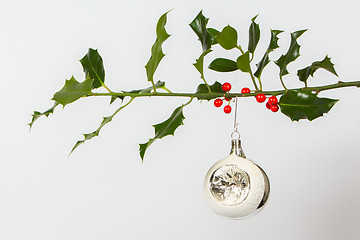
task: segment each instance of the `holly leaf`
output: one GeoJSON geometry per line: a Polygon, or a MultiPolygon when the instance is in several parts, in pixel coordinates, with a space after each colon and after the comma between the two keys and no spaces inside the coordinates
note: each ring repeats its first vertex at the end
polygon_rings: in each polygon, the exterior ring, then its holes
{"type": "Polygon", "coordinates": [[[115,100],[120,99],[122,102],[124,98],[124,96],[111,96],[110,104],[112,104],[115,100]]]}
{"type": "Polygon", "coordinates": [[[229,50],[233,49],[233,48],[237,47],[237,43],[238,39],[237,31],[229,25],[225,27],[224,26],[223,30],[216,35],[216,40],[224,49],[229,50]]]}
{"type": "MultiPolygon", "coordinates": [[[[154,88],[153,86],[146,88],[137,90],[127,91],[123,91],[121,92],[128,93],[150,93],[154,88]]],[[[165,87],[165,82],[159,81],[155,84],[155,90],[156,89],[160,89],[165,87]]],[[[122,100],[124,99],[124,96],[113,96],[112,95],[110,104],[118,98],[122,100]]]]}
{"type": "Polygon", "coordinates": [[[250,53],[254,53],[255,50],[258,43],[260,39],[260,31],[259,24],[255,23],[255,21],[258,15],[257,15],[251,19],[252,22],[249,29],[249,37],[248,50],[250,53]]]}
{"type": "Polygon", "coordinates": [[[211,48],[212,42],[213,42],[213,38],[206,27],[206,26],[208,22],[209,18],[206,18],[202,13],[202,11],[199,12],[199,13],[191,23],[189,24],[192,29],[198,37],[203,49],[203,53],[204,52],[211,48]]]}
{"type": "Polygon", "coordinates": [[[271,30],[271,37],[270,44],[269,44],[267,52],[271,52],[279,47],[278,42],[279,38],[277,36],[283,32],[282,30],[271,30]]]}
{"type": "Polygon", "coordinates": [[[289,73],[287,70],[287,65],[292,62],[296,60],[300,55],[300,46],[297,41],[297,40],[303,33],[307,31],[308,30],[301,30],[291,33],[291,42],[288,50],[286,54],[281,56],[276,62],[275,60],[276,65],[278,65],[280,69],[280,76],[283,76],[289,74],[289,73]]]}
{"type": "Polygon", "coordinates": [[[88,52],[80,61],[83,67],[83,69],[86,75],[86,78],[90,78],[93,79],[93,84],[92,88],[98,88],[104,85],[105,79],[105,72],[103,64],[103,61],[97,50],[89,48],[88,52]]]}
{"type": "Polygon", "coordinates": [[[222,72],[230,72],[235,71],[239,69],[237,64],[235,61],[228,59],[222,58],[218,58],[214,60],[210,63],[210,64],[208,68],[215,71],[222,72]]]}
{"type": "Polygon", "coordinates": [[[59,91],[55,93],[52,99],[58,103],[63,105],[64,106],[75,101],[84,96],[91,93],[91,92],[93,85],[94,80],[91,78],[89,78],[80,83],[73,77],[70,78],[72,79],[66,80],[64,87],[59,91]]]}
{"type": "Polygon", "coordinates": [[[204,79],[203,66],[204,66],[204,57],[213,50],[209,49],[207,50],[200,55],[200,56],[193,65],[194,65],[194,66],[198,71],[201,75],[201,78],[204,79]]]}
{"type": "Polygon", "coordinates": [[[200,74],[202,79],[205,79],[204,74],[204,57],[212,51],[211,49],[211,45],[216,43],[215,36],[220,32],[215,29],[211,28],[206,28],[209,19],[205,17],[202,13],[202,11],[199,12],[199,13],[193,21],[189,24],[192,29],[196,34],[198,36],[202,46],[203,52],[196,61],[193,65],[197,70],[200,74]]]}
{"type": "Polygon", "coordinates": [[[267,65],[270,61],[269,56],[269,52],[266,52],[262,58],[259,63],[256,64],[257,68],[256,72],[254,74],[255,77],[260,78],[262,73],[262,72],[267,65]]]}
{"type": "Polygon", "coordinates": [[[100,131],[107,123],[111,122],[112,119],[116,113],[116,111],[114,114],[108,117],[103,117],[103,119],[99,127],[93,132],[87,134],[83,134],[84,138],[85,139],[81,140],[77,141],[77,142],[72,149],[69,155],[78,147],[82,144],[91,139],[99,135],[100,131]]]}
{"type": "Polygon", "coordinates": [[[70,153],[70,154],[78,147],[82,144],[91,139],[99,135],[99,134],[101,130],[107,123],[111,122],[115,115],[128,105],[133,100],[131,99],[127,104],[123,105],[116,110],[113,114],[107,117],[103,117],[103,119],[99,127],[94,131],[90,133],[84,134],[83,133],[84,139],[82,140],[80,140],[76,142],[70,153]]]}
{"type": "MultiPolygon", "coordinates": [[[[128,93],[149,93],[154,89],[152,85],[151,87],[146,88],[137,90],[133,90],[128,93]]],[[[165,82],[159,81],[155,84],[155,88],[157,89],[166,87],[165,86],[165,82]]]]}
{"type": "Polygon", "coordinates": [[[213,28],[207,28],[207,30],[213,39],[211,45],[215,45],[218,44],[217,39],[216,41],[216,37],[219,33],[219,31],[213,28]]]}
{"type": "Polygon", "coordinates": [[[323,116],[324,113],[328,113],[338,100],[331,99],[327,98],[321,98],[317,97],[317,94],[314,94],[309,91],[301,90],[287,90],[281,97],[279,103],[280,108],[282,113],[286,115],[293,121],[298,121],[301,119],[307,119],[311,121],[319,117],[323,116]]]}
{"type": "Polygon", "coordinates": [[[313,74],[320,68],[324,69],[332,73],[337,76],[338,76],[334,68],[334,64],[332,63],[330,58],[327,55],[322,61],[318,61],[314,62],[309,66],[303,69],[298,70],[297,75],[299,76],[299,80],[305,83],[306,85],[308,79],[310,75],[311,76],[313,77],[313,74]]]}
{"type": "Polygon", "coordinates": [[[269,57],[269,53],[278,48],[279,47],[278,42],[279,38],[278,37],[279,34],[283,32],[284,31],[278,30],[271,30],[271,36],[270,43],[267,50],[262,58],[258,64],[256,64],[257,68],[256,72],[253,74],[258,78],[260,78],[263,70],[270,61],[269,57]]]}
{"type": "MultiPolygon", "coordinates": [[[[212,93],[224,93],[222,89],[222,84],[216,81],[213,85],[209,85],[210,88],[212,93]]],[[[196,94],[201,93],[209,93],[209,89],[207,88],[206,84],[201,84],[197,87],[196,94]]],[[[200,100],[208,100],[208,101],[217,97],[212,97],[206,96],[208,97],[196,97],[200,100]]]]}
{"type": "Polygon", "coordinates": [[[238,67],[242,72],[246,72],[251,73],[250,62],[249,52],[248,51],[243,54],[244,55],[239,56],[236,62],[238,67]]]}
{"type": "Polygon", "coordinates": [[[162,45],[166,39],[171,36],[166,32],[165,26],[167,21],[167,13],[169,12],[167,12],[161,16],[158,21],[156,29],[156,36],[157,36],[156,40],[151,49],[151,56],[147,63],[145,67],[148,81],[153,82],[153,77],[156,70],[160,62],[165,55],[162,50],[162,45]]]}
{"type": "Polygon", "coordinates": [[[32,115],[32,119],[30,123],[28,124],[30,127],[31,130],[32,126],[36,120],[42,116],[46,116],[47,118],[51,113],[52,115],[54,110],[59,104],[60,103],[55,102],[53,106],[47,110],[43,112],[34,111],[34,113],[32,115]]]}
{"type": "Polygon", "coordinates": [[[151,139],[146,143],[142,144],[140,144],[140,148],[139,150],[142,161],[143,161],[145,153],[148,148],[155,140],[160,139],[168,135],[174,135],[175,130],[181,125],[183,125],[183,121],[185,118],[183,114],[183,105],[175,109],[171,116],[165,121],[156,125],[152,125],[155,129],[155,137],[151,139]]]}

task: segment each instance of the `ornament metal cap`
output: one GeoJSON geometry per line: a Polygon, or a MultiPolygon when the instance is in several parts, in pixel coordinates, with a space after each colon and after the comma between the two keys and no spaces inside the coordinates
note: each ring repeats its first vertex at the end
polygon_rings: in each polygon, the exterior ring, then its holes
{"type": "Polygon", "coordinates": [[[231,148],[230,155],[234,153],[235,154],[240,157],[246,158],[246,157],[242,149],[241,144],[241,140],[239,139],[232,139],[231,144],[231,148]]]}

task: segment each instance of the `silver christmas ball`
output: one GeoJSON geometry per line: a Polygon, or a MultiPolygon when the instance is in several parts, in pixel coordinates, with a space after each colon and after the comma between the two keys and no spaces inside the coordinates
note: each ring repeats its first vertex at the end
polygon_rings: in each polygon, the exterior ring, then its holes
{"type": "Polygon", "coordinates": [[[242,219],[254,215],[262,210],[268,198],[270,190],[270,186],[268,178],[265,172],[257,165],[246,158],[241,148],[240,141],[236,139],[232,141],[232,149],[229,156],[215,163],[210,169],[205,177],[204,186],[204,192],[207,203],[214,212],[221,216],[233,219],[242,219]]]}

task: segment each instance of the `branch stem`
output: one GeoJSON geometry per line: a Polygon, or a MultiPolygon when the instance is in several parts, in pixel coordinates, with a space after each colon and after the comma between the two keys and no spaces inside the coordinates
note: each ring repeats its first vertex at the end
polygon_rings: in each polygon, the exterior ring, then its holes
{"type": "MultiPolygon", "coordinates": [[[[255,78],[251,70],[250,70],[249,74],[250,74],[252,80],[256,90],[259,91],[259,89],[256,83],[255,78]]],[[[262,86],[260,81],[259,80],[260,86],[260,92],[262,90],[262,86]]]]}
{"type": "Polygon", "coordinates": [[[205,84],[209,92],[212,93],[211,89],[204,77],[203,76],[201,77],[205,84]]]}
{"type": "MultiPolygon", "coordinates": [[[[259,89],[256,83],[255,78],[251,70],[251,66],[250,68],[250,72],[249,73],[251,77],[253,83],[256,90],[257,91],[259,91],[259,89]]],[[[241,47],[240,45],[235,48],[239,49],[242,54],[244,54],[244,52],[241,47]]],[[[252,56],[250,60],[249,59],[250,64],[253,59],[253,53],[252,56]]],[[[260,92],[262,89],[261,82],[259,79],[260,84],[261,88],[260,86],[260,92]]]]}
{"type": "MultiPolygon", "coordinates": [[[[213,93],[215,92],[209,93],[162,93],[158,92],[148,93],[139,93],[123,92],[119,93],[115,92],[109,93],[91,93],[86,96],[116,96],[136,98],[139,97],[151,97],[155,96],[162,97],[179,97],[202,98],[212,98],[223,97],[225,93],[213,93]]],[[[290,89],[291,90],[301,90],[314,91],[318,93],[323,91],[340,88],[347,87],[356,87],[360,88],[360,81],[344,82],[339,81],[338,83],[334,84],[315,87],[310,87],[290,89]]],[[[233,98],[237,96],[240,97],[250,97],[254,96],[258,94],[258,92],[247,93],[249,94],[233,93],[227,93],[226,96],[227,97],[233,98]]],[[[272,96],[281,95],[288,90],[276,90],[274,91],[262,91],[262,93],[268,96],[272,96]]]]}
{"type": "Polygon", "coordinates": [[[182,106],[184,107],[190,104],[192,101],[194,97],[191,97],[189,101],[185,104],[182,106]]]}
{"type": "Polygon", "coordinates": [[[153,88],[154,93],[157,93],[155,83],[154,85],[154,81],[151,81],[153,88]]]}
{"type": "Polygon", "coordinates": [[[262,83],[260,78],[261,77],[257,78],[259,82],[259,86],[261,92],[262,90],[262,83]]]}
{"type": "Polygon", "coordinates": [[[115,111],[113,115],[115,115],[130,104],[134,99],[134,97],[131,97],[131,98],[126,104],[121,106],[115,111]]]}
{"type": "Polygon", "coordinates": [[[285,90],[287,90],[287,89],[283,81],[282,76],[280,76],[280,79],[281,83],[285,90]]]}
{"type": "Polygon", "coordinates": [[[244,54],[244,52],[241,47],[240,45],[235,48],[239,49],[242,54],[244,54]]]}
{"type": "Polygon", "coordinates": [[[161,88],[164,89],[166,92],[171,93],[173,92],[164,86],[161,88]]]}
{"type": "Polygon", "coordinates": [[[106,83],[102,83],[102,85],[109,93],[113,93],[112,92],[107,86],[107,85],[104,84],[106,83]]]}

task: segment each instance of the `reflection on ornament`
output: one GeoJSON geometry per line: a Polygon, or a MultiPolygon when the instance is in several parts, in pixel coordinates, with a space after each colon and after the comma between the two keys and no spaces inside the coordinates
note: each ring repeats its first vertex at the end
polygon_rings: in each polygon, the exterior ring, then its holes
{"type": "Polygon", "coordinates": [[[242,219],[253,215],[259,212],[264,207],[269,195],[270,187],[268,178],[264,171],[257,165],[246,158],[241,148],[240,140],[236,139],[232,139],[232,149],[230,155],[224,159],[219,161],[212,166],[205,177],[204,188],[205,197],[211,209],[221,216],[233,219],[242,219]]]}
{"type": "Polygon", "coordinates": [[[248,195],[250,187],[250,180],[248,174],[240,169],[237,165],[229,164],[230,165],[225,165],[216,170],[210,177],[210,191],[213,197],[219,202],[225,205],[230,205],[230,206],[239,204],[245,200],[248,195]]]}

